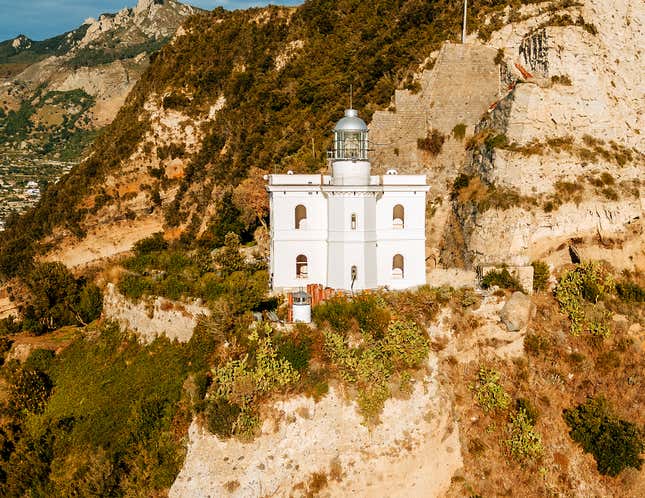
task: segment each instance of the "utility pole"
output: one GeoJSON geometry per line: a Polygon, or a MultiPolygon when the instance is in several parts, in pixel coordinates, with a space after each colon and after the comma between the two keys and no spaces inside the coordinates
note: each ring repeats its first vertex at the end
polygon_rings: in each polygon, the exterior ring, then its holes
{"type": "Polygon", "coordinates": [[[466,38],[467,18],[467,8],[468,0],[464,0],[464,6],[463,23],[462,40],[462,44],[465,44],[466,38]]]}

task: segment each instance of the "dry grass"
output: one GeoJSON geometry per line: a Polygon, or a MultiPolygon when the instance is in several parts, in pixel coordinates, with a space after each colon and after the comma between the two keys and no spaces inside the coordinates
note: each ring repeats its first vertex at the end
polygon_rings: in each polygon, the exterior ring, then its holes
{"type": "Polygon", "coordinates": [[[580,449],[568,436],[568,429],[562,417],[562,411],[585,401],[586,397],[602,394],[609,400],[621,418],[640,424],[645,423],[645,394],[640,385],[641,374],[645,366],[642,351],[628,332],[634,322],[643,324],[643,311],[624,303],[608,302],[607,307],[621,312],[628,320],[613,321],[613,336],[603,342],[585,337],[572,337],[566,332],[570,326],[551,295],[541,294],[533,297],[537,314],[530,325],[526,342],[527,355],[514,361],[488,360],[486,364],[501,373],[501,384],[514,400],[524,398],[539,411],[535,428],[541,433],[545,451],[541,459],[522,466],[512,462],[502,441],[507,437],[508,413],[486,414],[476,405],[469,387],[475,380],[479,365],[474,362],[464,365],[442,363],[455,386],[456,416],[461,422],[460,431],[464,461],[462,478],[453,483],[449,496],[577,496],[582,485],[588,496],[637,496],[643,481],[636,471],[627,471],[614,479],[602,478],[597,472],[593,458],[582,455],[580,449]]]}

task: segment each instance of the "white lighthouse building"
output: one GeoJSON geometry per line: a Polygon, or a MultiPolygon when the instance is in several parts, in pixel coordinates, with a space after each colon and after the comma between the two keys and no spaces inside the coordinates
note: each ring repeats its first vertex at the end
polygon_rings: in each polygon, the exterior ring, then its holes
{"type": "Polygon", "coordinates": [[[267,188],[270,198],[270,216],[271,238],[270,271],[273,290],[294,290],[310,284],[320,284],[326,287],[353,291],[383,287],[400,289],[426,284],[425,257],[425,200],[428,189],[425,175],[400,175],[393,169],[384,175],[372,176],[368,153],[368,127],[353,108],[335,125],[333,150],[329,152],[330,174],[269,174],[267,188]]]}

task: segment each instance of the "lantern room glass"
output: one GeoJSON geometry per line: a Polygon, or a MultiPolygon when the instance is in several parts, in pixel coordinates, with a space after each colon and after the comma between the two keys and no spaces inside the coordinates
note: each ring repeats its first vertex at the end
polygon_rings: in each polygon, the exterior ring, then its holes
{"type": "Polygon", "coordinates": [[[367,160],[368,144],[367,132],[357,131],[336,131],[334,158],[340,160],[367,160]]]}

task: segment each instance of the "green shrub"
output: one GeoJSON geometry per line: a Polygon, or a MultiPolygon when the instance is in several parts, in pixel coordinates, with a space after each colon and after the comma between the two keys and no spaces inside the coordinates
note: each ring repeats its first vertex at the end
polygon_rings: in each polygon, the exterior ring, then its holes
{"type": "Polygon", "coordinates": [[[103,295],[99,287],[93,283],[87,283],[82,289],[78,298],[78,303],[75,307],[76,311],[82,322],[89,323],[99,318],[103,309],[103,295]]]}
{"type": "Polygon", "coordinates": [[[539,411],[535,405],[529,400],[525,398],[518,398],[515,403],[516,412],[524,411],[527,421],[534,426],[539,416],[539,411]]]}
{"type": "Polygon", "coordinates": [[[208,401],[206,411],[206,418],[208,430],[222,438],[228,438],[234,435],[235,424],[240,414],[241,409],[238,405],[231,403],[226,398],[215,398],[208,401]]]}
{"type": "Polygon", "coordinates": [[[350,346],[347,339],[337,332],[324,332],[324,348],[329,361],[338,371],[342,379],[348,383],[355,384],[358,389],[358,403],[360,412],[367,424],[377,422],[385,402],[390,396],[389,381],[395,372],[419,367],[427,357],[429,350],[429,343],[425,332],[414,323],[396,321],[389,326],[382,339],[376,339],[372,336],[366,336],[366,344],[358,347],[350,346]]]}
{"type": "Polygon", "coordinates": [[[621,280],[616,285],[616,290],[618,295],[620,299],[626,302],[640,303],[645,302],[645,289],[644,289],[634,282],[626,280],[621,280]]]}
{"type": "Polygon", "coordinates": [[[492,413],[505,410],[509,407],[511,400],[510,396],[506,393],[503,387],[500,383],[500,373],[494,370],[484,367],[480,367],[477,376],[477,380],[475,384],[470,387],[474,393],[475,402],[487,413],[492,413]]]}
{"type": "Polygon", "coordinates": [[[607,401],[602,397],[592,398],[572,409],[564,410],[563,417],[570,429],[569,434],[574,441],[581,445],[585,452],[591,453],[596,460],[598,471],[604,475],[616,476],[627,467],[631,467],[641,470],[643,460],[640,455],[645,451],[645,436],[643,430],[633,423],[618,419],[612,412],[607,401]]]}
{"type": "Polygon", "coordinates": [[[320,327],[327,325],[337,332],[344,333],[348,332],[354,323],[363,333],[377,337],[382,337],[389,326],[390,314],[385,303],[374,294],[362,293],[351,299],[344,297],[335,297],[326,301],[313,309],[313,320],[320,327]]]}
{"type": "Polygon", "coordinates": [[[0,320],[0,336],[14,334],[18,333],[22,329],[22,325],[12,314],[6,318],[0,320]]]}
{"type": "Polygon", "coordinates": [[[589,330],[595,335],[608,335],[608,324],[610,315],[595,306],[601,299],[615,288],[613,279],[607,270],[600,264],[596,262],[589,262],[577,266],[563,275],[560,279],[555,291],[555,296],[562,310],[569,318],[571,322],[570,332],[574,335],[578,335],[585,330],[589,330]],[[585,302],[592,305],[588,306],[585,302]]]}
{"type": "MultiPolygon", "coordinates": [[[[213,369],[213,382],[210,389],[210,400],[222,400],[239,408],[236,419],[232,426],[233,433],[246,437],[252,436],[259,423],[259,419],[256,413],[258,401],[271,394],[289,388],[300,380],[300,373],[284,358],[280,358],[271,338],[271,328],[265,325],[253,330],[248,338],[255,348],[254,362],[247,354],[240,359],[230,360],[224,364],[213,369]]],[[[225,410],[232,419],[234,410],[221,403],[215,406],[225,410]]]]}
{"type": "Polygon", "coordinates": [[[150,294],[152,287],[151,283],[146,278],[133,274],[126,274],[121,279],[118,285],[119,291],[124,295],[130,298],[137,300],[146,295],[150,294]]]}
{"type": "Polygon", "coordinates": [[[549,280],[550,272],[549,265],[543,261],[538,260],[531,263],[534,270],[533,283],[533,290],[538,292],[545,290],[549,280]]]}
{"type": "Polygon", "coordinates": [[[498,287],[515,291],[523,291],[523,290],[518,280],[509,273],[508,269],[504,268],[500,270],[493,270],[489,272],[483,277],[481,282],[482,288],[487,289],[493,286],[498,286],[498,287]]]}
{"type": "Polygon", "coordinates": [[[9,390],[11,403],[14,410],[19,411],[23,410],[37,414],[42,412],[44,409],[53,387],[50,379],[44,372],[31,368],[19,368],[12,376],[9,390]]]}
{"type": "Polygon", "coordinates": [[[54,352],[50,350],[46,349],[34,349],[29,355],[23,366],[24,368],[29,369],[35,370],[43,372],[47,372],[53,361],[55,356],[54,352]]]}
{"type": "Polygon", "coordinates": [[[455,125],[452,131],[452,134],[455,139],[459,140],[463,140],[465,137],[466,133],[467,125],[463,123],[458,123],[460,124],[455,125]]]}
{"type": "Polygon", "coordinates": [[[506,443],[512,458],[522,463],[528,461],[538,459],[543,453],[544,449],[542,443],[541,436],[535,429],[534,424],[531,420],[525,409],[519,408],[515,413],[511,414],[511,422],[508,430],[509,436],[506,443]]]}
{"type": "Polygon", "coordinates": [[[445,141],[445,136],[438,130],[433,129],[429,130],[425,138],[419,139],[417,141],[417,147],[421,150],[427,151],[429,153],[433,156],[437,155],[441,152],[443,145],[445,141]]]}
{"type": "Polygon", "coordinates": [[[168,248],[168,243],[165,241],[163,232],[158,232],[144,239],[137,241],[133,248],[136,254],[139,256],[152,253],[153,252],[162,251],[168,248]]]}
{"type": "Polygon", "coordinates": [[[279,336],[276,342],[278,357],[287,360],[294,369],[301,372],[307,369],[311,358],[312,338],[303,331],[288,335],[286,334],[279,336]]]}

